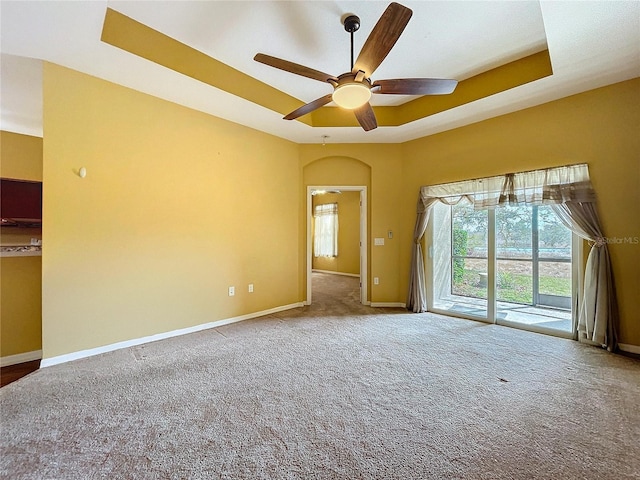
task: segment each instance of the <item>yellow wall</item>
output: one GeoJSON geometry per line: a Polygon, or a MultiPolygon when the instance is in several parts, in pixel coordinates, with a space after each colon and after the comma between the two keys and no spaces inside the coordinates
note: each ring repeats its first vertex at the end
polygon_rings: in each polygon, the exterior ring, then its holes
{"type": "Polygon", "coordinates": [[[0,245],[27,245],[31,243],[31,239],[42,240],[42,231],[41,227],[30,227],[26,228],[22,227],[3,227],[0,233],[0,245]]]}
{"type": "MultiPolygon", "coordinates": [[[[41,257],[8,257],[0,259],[0,356],[7,356],[41,350],[41,257]]],[[[43,143],[42,138],[8,132],[0,130],[0,177],[38,181],[42,181],[42,153],[43,143]]],[[[41,239],[41,228],[32,228],[2,227],[0,231],[0,245],[30,244],[31,238],[41,239]]]]}
{"type": "Polygon", "coordinates": [[[360,250],[359,246],[360,238],[360,192],[354,191],[344,191],[339,194],[326,194],[313,196],[313,208],[317,205],[338,203],[338,257],[313,257],[313,269],[360,275],[360,250]]]}
{"type": "Polygon", "coordinates": [[[42,170],[43,138],[25,135],[4,131],[0,131],[0,176],[4,178],[8,178],[37,181],[42,181],[42,170]]]}
{"type": "Polygon", "coordinates": [[[40,350],[42,345],[41,314],[42,310],[41,297],[41,256],[29,256],[27,257],[6,257],[0,258],[0,265],[2,280],[0,291],[0,330],[1,338],[0,353],[2,357],[40,350]]]}
{"type": "MultiPolygon", "coordinates": [[[[598,196],[598,208],[606,237],[640,238],[640,217],[637,212],[640,201],[640,79],[634,79],[439,134],[408,142],[403,145],[404,169],[403,183],[404,187],[402,230],[411,231],[415,221],[415,207],[420,186],[526,170],[586,162],[589,166],[592,182],[598,196]]],[[[621,314],[620,342],[640,346],[640,295],[640,245],[627,243],[609,245],[615,275],[621,314]]],[[[400,261],[403,289],[407,285],[410,250],[405,248],[402,252],[400,261]]]]}
{"type": "Polygon", "coordinates": [[[44,248],[43,257],[43,353],[44,358],[264,310],[298,302],[299,270],[297,251],[300,232],[298,213],[300,182],[297,145],[293,143],[51,64],[44,64],[44,248]],[[85,180],[76,175],[81,166],[88,170],[85,180]],[[227,288],[235,285],[236,295],[229,298],[227,288]],[[247,284],[254,283],[255,293],[248,293],[247,284]]]}

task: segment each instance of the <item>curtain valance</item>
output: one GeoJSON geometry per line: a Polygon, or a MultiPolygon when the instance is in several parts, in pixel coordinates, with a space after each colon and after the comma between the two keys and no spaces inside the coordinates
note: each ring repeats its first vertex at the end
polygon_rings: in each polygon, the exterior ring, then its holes
{"type": "Polygon", "coordinates": [[[536,205],[562,203],[569,201],[586,202],[595,202],[595,195],[589,179],[588,166],[584,164],[575,165],[523,172],[430,186],[421,187],[420,195],[425,206],[432,203],[434,199],[449,205],[454,205],[462,201],[466,201],[474,205],[476,209],[492,208],[500,205],[517,204],[525,204],[536,205]]]}

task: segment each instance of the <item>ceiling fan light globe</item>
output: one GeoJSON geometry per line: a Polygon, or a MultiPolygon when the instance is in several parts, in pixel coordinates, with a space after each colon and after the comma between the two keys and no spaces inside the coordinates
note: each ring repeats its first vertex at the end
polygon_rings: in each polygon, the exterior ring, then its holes
{"type": "Polygon", "coordinates": [[[332,97],[333,101],[340,107],[347,109],[355,109],[367,103],[371,97],[371,92],[369,87],[361,83],[352,82],[354,83],[347,83],[337,86],[334,91],[332,97]]]}

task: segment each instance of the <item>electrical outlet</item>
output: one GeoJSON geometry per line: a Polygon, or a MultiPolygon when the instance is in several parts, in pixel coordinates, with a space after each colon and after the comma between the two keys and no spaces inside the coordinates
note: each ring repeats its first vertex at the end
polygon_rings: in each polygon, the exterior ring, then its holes
{"type": "Polygon", "coordinates": [[[249,293],[253,293],[254,289],[254,285],[253,284],[249,284],[248,287],[248,291],[249,293]]]}
{"type": "Polygon", "coordinates": [[[374,277],[373,282],[374,280],[374,285],[378,285],[379,283],[379,279],[378,277],[374,277]]]}
{"type": "Polygon", "coordinates": [[[228,290],[229,297],[230,296],[234,296],[235,294],[235,288],[234,286],[230,286],[228,290]]]}

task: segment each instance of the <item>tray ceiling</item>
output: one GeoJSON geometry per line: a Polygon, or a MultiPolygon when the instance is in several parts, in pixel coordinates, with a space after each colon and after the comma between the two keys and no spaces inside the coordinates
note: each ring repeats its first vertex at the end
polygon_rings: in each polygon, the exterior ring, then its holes
{"type": "MultiPolygon", "coordinates": [[[[337,75],[349,69],[349,38],[339,19],[349,12],[361,17],[361,28],[355,35],[355,55],[389,2],[281,1],[236,2],[162,1],[19,2],[1,1],[2,98],[0,105],[2,129],[41,135],[41,60],[52,62],[300,143],[319,143],[325,135],[328,142],[400,142],[450,129],[640,75],[640,2],[460,2],[454,1],[400,2],[413,10],[413,17],[397,44],[374,75],[378,78],[428,77],[455,78],[462,84],[535,54],[547,55],[554,72],[481,95],[438,109],[433,107],[441,98],[374,95],[372,104],[383,117],[380,128],[365,133],[355,123],[342,121],[337,107],[322,107],[317,117],[291,121],[281,120],[287,105],[268,105],[248,94],[254,90],[250,81],[244,92],[199,79],[135,52],[101,41],[108,8],[250,78],[256,84],[265,83],[284,96],[305,103],[331,92],[330,86],[268,67],[252,60],[259,51],[337,75]]],[[[491,77],[487,84],[500,85],[500,79],[491,77]]]]}

